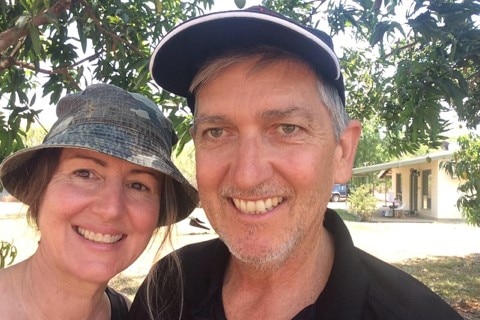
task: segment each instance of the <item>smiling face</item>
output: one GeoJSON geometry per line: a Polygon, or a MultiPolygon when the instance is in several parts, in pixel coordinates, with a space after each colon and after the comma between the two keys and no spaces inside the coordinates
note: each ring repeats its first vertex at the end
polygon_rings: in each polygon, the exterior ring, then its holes
{"type": "Polygon", "coordinates": [[[106,283],[115,275],[129,266],[141,254],[148,243],[157,224],[160,205],[160,189],[162,176],[154,170],[127,162],[114,157],[87,150],[66,148],[62,150],[58,166],[43,195],[40,206],[38,219],[41,239],[36,256],[46,264],[48,268],[59,275],[97,283],[106,283]]]}
{"type": "Polygon", "coordinates": [[[200,88],[196,97],[195,128],[192,132],[196,150],[197,180],[202,204],[212,225],[227,245],[234,256],[244,262],[256,265],[279,264],[299,249],[310,250],[309,243],[314,243],[323,228],[323,219],[333,182],[348,179],[351,169],[351,154],[358,137],[352,134],[347,144],[343,135],[338,144],[334,138],[330,117],[318,93],[319,82],[313,73],[302,63],[290,60],[281,60],[252,72],[255,57],[226,68],[200,88]]]}

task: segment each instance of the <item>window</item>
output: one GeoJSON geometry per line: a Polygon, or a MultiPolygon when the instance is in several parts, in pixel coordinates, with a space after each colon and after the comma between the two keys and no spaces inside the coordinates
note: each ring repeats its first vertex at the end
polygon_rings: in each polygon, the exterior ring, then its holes
{"type": "Polygon", "coordinates": [[[431,170],[426,170],[422,171],[422,209],[431,209],[431,204],[432,184],[432,177],[431,170]]]}

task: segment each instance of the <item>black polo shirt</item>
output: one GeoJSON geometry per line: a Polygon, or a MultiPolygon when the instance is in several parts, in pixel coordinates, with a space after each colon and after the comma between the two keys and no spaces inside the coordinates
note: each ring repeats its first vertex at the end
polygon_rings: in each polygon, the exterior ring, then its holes
{"type": "MultiPolygon", "coordinates": [[[[389,319],[420,320],[424,319],[439,320],[450,320],[463,319],[447,303],[420,282],[404,272],[370,255],[354,246],[348,230],[341,218],[333,210],[327,209],[324,226],[334,236],[335,250],[335,257],[331,274],[325,287],[315,303],[306,307],[292,319],[298,320],[323,319],[321,320],[374,319],[385,320],[389,319]]],[[[230,254],[226,246],[218,239],[185,246],[177,251],[181,259],[184,279],[184,298],[183,305],[178,302],[169,305],[158,319],[179,319],[179,305],[183,306],[181,319],[226,319],[222,301],[222,282],[230,254]]],[[[144,283],[139,290],[130,311],[130,319],[148,319],[144,301],[146,292],[144,283]]],[[[153,294],[155,300],[159,300],[155,295],[166,297],[174,291],[175,287],[153,294]]],[[[159,269],[165,267],[166,259],[162,259],[153,267],[159,269]]],[[[157,277],[169,277],[164,272],[158,272],[157,277]]]]}

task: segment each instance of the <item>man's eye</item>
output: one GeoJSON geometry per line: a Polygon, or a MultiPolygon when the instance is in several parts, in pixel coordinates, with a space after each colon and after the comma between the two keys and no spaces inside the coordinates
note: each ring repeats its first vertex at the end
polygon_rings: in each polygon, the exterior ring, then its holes
{"type": "Polygon", "coordinates": [[[212,128],[208,130],[209,135],[212,137],[216,138],[220,137],[223,133],[223,129],[217,128],[212,128]]]}
{"type": "Polygon", "coordinates": [[[291,134],[295,132],[299,128],[295,125],[287,124],[283,124],[279,126],[279,131],[280,129],[282,133],[287,134],[291,134]]]}
{"type": "Polygon", "coordinates": [[[89,170],[85,169],[79,169],[74,172],[75,176],[77,176],[83,178],[89,178],[91,176],[91,172],[89,170]]]}

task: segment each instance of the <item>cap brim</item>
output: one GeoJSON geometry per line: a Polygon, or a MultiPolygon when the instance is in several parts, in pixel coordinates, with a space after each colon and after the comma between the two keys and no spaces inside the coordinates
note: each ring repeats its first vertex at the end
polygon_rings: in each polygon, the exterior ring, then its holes
{"type": "Polygon", "coordinates": [[[164,89],[172,93],[185,97],[190,97],[189,87],[194,77],[204,62],[209,58],[236,47],[246,47],[258,44],[268,45],[284,49],[305,59],[327,80],[334,82],[341,79],[341,75],[339,63],[335,54],[328,44],[331,40],[328,36],[322,37],[323,32],[314,30],[309,31],[297,24],[286,19],[258,12],[244,11],[231,11],[208,14],[188,21],[173,29],[157,46],[150,61],[150,69],[153,79],[164,89]]]}

